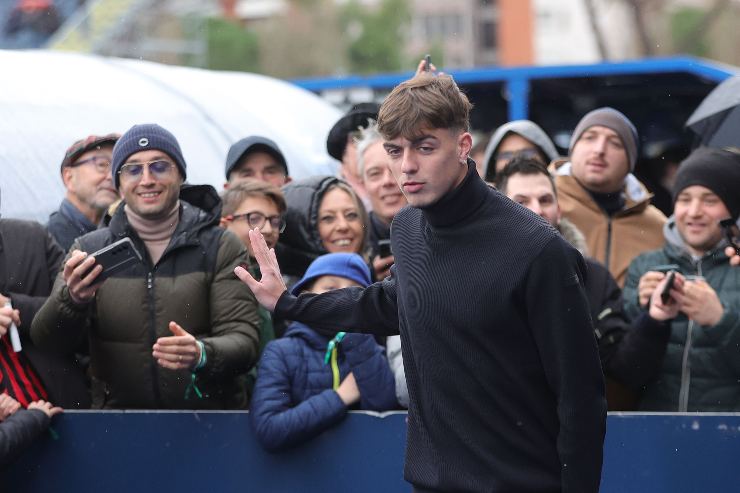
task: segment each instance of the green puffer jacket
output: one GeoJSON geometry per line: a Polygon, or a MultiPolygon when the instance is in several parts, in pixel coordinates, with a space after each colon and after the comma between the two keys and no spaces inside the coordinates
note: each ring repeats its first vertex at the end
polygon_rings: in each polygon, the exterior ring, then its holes
{"type": "Polygon", "coordinates": [[[659,377],[645,389],[640,409],[650,411],[740,411],[740,268],[730,266],[724,252],[724,241],[696,261],[689,255],[671,219],[664,228],[666,243],[662,249],[645,253],[634,259],[629,267],[627,279],[623,292],[626,312],[633,319],[644,309],[639,306],[637,286],[642,275],[658,265],[677,264],[682,275],[702,275],[718,295],[724,308],[724,314],[718,324],[712,327],[699,325],[682,314],[672,321],[670,338],[659,377]]]}
{"type": "Polygon", "coordinates": [[[259,319],[256,300],[251,292],[232,272],[236,265],[247,261],[246,250],[236,236],[219,228],[221,201],[211,186],[182,186],[180,220],[170,242],[158,263],[152,267],[145,245],[128,223],[123,205],[118,207],[107,227],[78,238],[72,248],[93,252],[125,236],[130,237],[145,260],[106,280],[88,305],[78,306],[72,303],[62,274],[58,275],[52,293],[33,321],[31,334],[36,345],[70,350],[87,334],[90,342],[93,408],[176,409],[229,409],[246,408],[245,380],[247,371],[255,364],[257,356],[259,319]],[[205,344],[207,364],[195,374],[195,385],[202,394],[200,399],[193,387],[187,395],[192,373],[185,370],[174,371],[160,367],[152,356],[152,346],[157,338],[172,335],[168,328],[169,321],[174,321],[205,344]]]}

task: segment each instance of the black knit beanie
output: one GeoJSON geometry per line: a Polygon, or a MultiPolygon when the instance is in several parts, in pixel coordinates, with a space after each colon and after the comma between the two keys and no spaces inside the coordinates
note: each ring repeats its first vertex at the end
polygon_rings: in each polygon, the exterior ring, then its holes
{"type": "Polygon", "coordinates": [[[142,124],[134,126],[121,136],[113,148],[112,161],[112,176],[114,185],[118,190],[119,184],[119,172],[121,167],[132,154],[142,151],[153,150],[160,150],[172,158],[182,174],[183,180],[186,179],[186,165],[178,141],[171,132],[156,124],[142,124]]]}
{"type": "Polygon", "coordinates": [[[740,153],[705,147],[701,147],[692,152],[681,164],[677,172],[672,194],[674,204],[679,193],[689,186],[698,185],[708,188],[720,198],[729,211],[733,220],[737,220],[740,213],[740,153]]]}

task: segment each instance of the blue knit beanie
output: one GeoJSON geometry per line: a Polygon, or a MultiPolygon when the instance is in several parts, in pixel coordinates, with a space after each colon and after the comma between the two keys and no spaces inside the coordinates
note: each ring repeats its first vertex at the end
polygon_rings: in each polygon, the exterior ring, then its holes
{"type": "Polygon", "coordinates": [[[186,176],[186,165],[178,141],[171,132],[156,124],[142,124],[135,125],[122,135],[113,148],[112,163],[112,176],[114,185],[118,190],[119,184],[119,172],[121,167],[132,154],[142,151],[153,150],[159,150],[170,156],[177,166],[184,180],[186,176]]]}
{"type": "Polygon", "coordinates": [[[371,284],[371,274],[368,266],[358,254],[354,253],[329,253],[319,257],[311,263],[302,279],[291,288],[291,293],[297,297],[305,287],[318,278],[324,276],[335,276],[345,278],[353,281],[364,287],[366,287],[371,284]]]}

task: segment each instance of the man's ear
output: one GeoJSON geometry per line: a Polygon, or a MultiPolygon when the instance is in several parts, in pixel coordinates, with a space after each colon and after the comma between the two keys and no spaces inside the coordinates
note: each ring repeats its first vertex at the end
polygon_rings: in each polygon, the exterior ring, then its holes
{"type": "Polygon", "coordinates": [[[462,163],[466,163],[469,156],[470,151],[472,148],[472,135],[468,132],[464,132],[459,135],[458,139],[459,161],[462,163]]]}
{"type": "Polygon", "coordinates": [[[229,223],[224,216],[220,218],[219,226],[222,228],[226,229],[229,223]]]}
{"type": "Polygon", "coordinates": [[[69,189],[69,184],[72,179],[74,172],[73,168],[69,166],[67,166],[62,169],[62,180],[64,185],[66,189],[69,189]]]}
{"type": "Polygon", "coordinates": [[[289,183],[293,180],[292,179],[290,176],[286,175],[285,180],[285,181],[284,185],[289,183]]]}

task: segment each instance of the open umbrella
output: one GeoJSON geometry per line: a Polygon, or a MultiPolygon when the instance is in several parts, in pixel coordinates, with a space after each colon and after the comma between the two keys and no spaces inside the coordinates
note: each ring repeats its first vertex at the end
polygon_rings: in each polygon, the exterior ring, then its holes
{"type": "Polygon", "coordinates": [[[699,138],[700,145],[718,148],[729,147],[740,147],[740,75],[735,75],[720,83],[702,102],[686,122],[686,126],[692,130],[699,138]]]}

